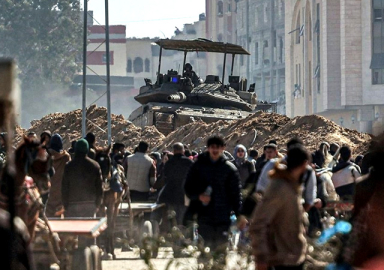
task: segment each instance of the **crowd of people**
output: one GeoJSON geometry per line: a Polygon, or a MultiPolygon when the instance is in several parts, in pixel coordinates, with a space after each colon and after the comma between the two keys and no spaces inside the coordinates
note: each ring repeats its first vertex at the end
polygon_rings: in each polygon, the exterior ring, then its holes
{"type": "MultiPolygon", "coordinates": [[[[161,231],[167,231],[175,224],[187,226],[197,222],[200,234],[208,246],[215,247],[228,244],[228,233],[231,222],[231,215],[235,215],[239,230],[249,230],[258,270],[269,269],[303,269],[307,249],[306,240],[324,229],[321,209],[325,207],[328,201],[342,200],[351,202],[355,199],[354,219],[361,223],[361,213],[367,216],[367,206],[372,198],[376,198],[376,206],[382,197],[376,196],[377,190],[382,184],[375,180],[382,169],[376,157],[384,159],[373,151],[366,156],[353,156],[351,149],[347,145],[340,146],[335,143],[322,142],[314,153],[309,153],[300,138],[293,138],[287,143],[286,148],[279,146],[277,140],[270,140],[261,153],[254,149],[248,150],[245,146],[240,144],[235,147],[232,155],[226,147],[226,143],[221,136],[217,135],[207,139],[205,151],[200,152],[190,149],[180,141],[171,146],[173,151],[149,152],[149,144],[143,141],[139,143],[133,153],[126,151],[124,144],[117,142],[113,145],[110,155],[113,166],[120,166],[124,171],[123,187],[129,188],[131,202],[144,202],[155,201],[165,205],[159,218],[161,231]],[[173,213],[174,221],[169,220],[170,213],[173,213]]],[[[95,161],[97,146],[97,139],[92,133],[88,133],[85,138],[73,142],[69,150],[63,149],[63,141],[60,135],[45,131],[40,136],[40,141],[52,159],[50,194],[43,194],[46,215],[50,217],[60,216],[81,217],[93,216],[101,206],[103,181],[99,164],[95,161]]],[[[366,256],[366,260],[379,252],[379,248],[375,247],[366,256]]],[[[37,140],[37,135],[31,131],[26,137],[37,140]]],[[[2,133],[0,137],[1,144],[6,134],[2,133]]],[[[381,207],[373,209],[377,212],[381,211],[381,207]]]]}

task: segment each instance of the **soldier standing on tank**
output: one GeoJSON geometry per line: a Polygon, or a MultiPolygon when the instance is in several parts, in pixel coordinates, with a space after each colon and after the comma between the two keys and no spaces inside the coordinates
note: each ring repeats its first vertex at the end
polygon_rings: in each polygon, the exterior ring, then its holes
{"type": "Polygon", "coordinates": [[[191,79],[192,82],[194,86],[196,86],[200,83],[200,79],[199,77],[193,69],[192,65],[190,63],[186,63],[184,70],[184,72],[183,76],[191,79]]]}

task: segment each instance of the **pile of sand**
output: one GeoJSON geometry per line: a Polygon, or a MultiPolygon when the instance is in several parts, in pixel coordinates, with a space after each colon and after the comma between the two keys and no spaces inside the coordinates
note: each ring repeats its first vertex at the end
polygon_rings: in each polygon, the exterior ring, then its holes
{"type": "Polygon", "coordinates": [[[354,154],[364,153],[367,149],[371,139],[370,135],[341,127],[335,123],[320,116],[314,115],[298,117],[291,119],[285,116],[273,113],[258,112],[244,119],[235,121],[221,121],[211,124],[207,124],[201,121],[186,125],[168,135],[159,147],[169,149],[173,143],[180,141],[189,146],[190,149],[199,150],[204,149],[205,143],[208,137],[214,134],[220,134],[224,136],[227,143],[227,150],[231,152],[237,144],[242,144],[249,148],[261,150],[272,138],[277,141],[280,149],[285,148],[285,144],[292,138],[297,137],[301,138],[310,151],[316,150],[320,143],[324,141],[341,145],[348,145],[354,150],[354,154]]]}
{"type": "MultiPolygon", "coordinates": [[[[16,128],[16,142],[20,142],[23,135],[31,131],[35,132],[39,136],[44,130],[50,130],[52,134],[57,133],[63,137],[64,149],[70,148],[71,141],[81,138],[82,120],[82,111],[79,109],[66,113],[53,113],[46,116],[39,120],[35,120],[31,122],[31,128],[24,130],[20,128],[16,128]]],[[[111,119],[112,141],[124,143],[129,151],[132,151],[138,144],[140,140],[143,140],[149,142],[151,147],[154,147],[160,144],[164,137],[155,127],[146,127],[143,129],[137,127],[121,115],[113,115],[112,113],[111,119]]],[[[97,145],[102,146],[106,146],[108,141],[107,128],[107,109],[103,107],[98,107],[95,104],[87,109],[87,132],[93,132],[97,139],[97,145]]]]}

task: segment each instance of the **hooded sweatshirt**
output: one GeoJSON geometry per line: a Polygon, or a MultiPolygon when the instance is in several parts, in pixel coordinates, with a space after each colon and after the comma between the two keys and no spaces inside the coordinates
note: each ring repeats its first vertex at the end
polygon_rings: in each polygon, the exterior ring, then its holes
{"type": "Polygon", "coordinates": [[[305,260],[306,248],[306,242],[304,226],[304,211],[301,202],[301,191],[299,183],[292,179],[289,172],[284,165],[277,163],[270,175],[272,181],[265,192],[262,202],[258,204],[251,223],[250,232],[252,236],[252,242],[253,252],[256,257],[258,263],[266,263],[271,266],[294,266],[302,264],[305,260]]]}
{"type": "Polygon", "coordinates": [[[244,189],[246,184],[246,183],[250,176],[255,174],[256,170],[255,169],[254,163],[249,161],[248,159],[247,150],[245,146],[241,144],[240,144],[235,147],[234,152],[234,157],[235,157],[233,162],[239,172],[241,180],[241,184],[244,189]],[[238,148],[243,150],[245,154],[243,158],[239,158],[237,155],[238,148]]]}

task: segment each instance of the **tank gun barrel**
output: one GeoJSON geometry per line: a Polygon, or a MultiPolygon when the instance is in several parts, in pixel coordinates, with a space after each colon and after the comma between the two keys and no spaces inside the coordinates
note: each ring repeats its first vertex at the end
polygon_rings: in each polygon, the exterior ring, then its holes
{"type": "Polygon", "coordinates": [[[170,102],[180,103],[186,101],[187,98],[185,94],[181,92],[176,93],[178,94],[172,94],[167,97],[167,100],[170,102]]]}

